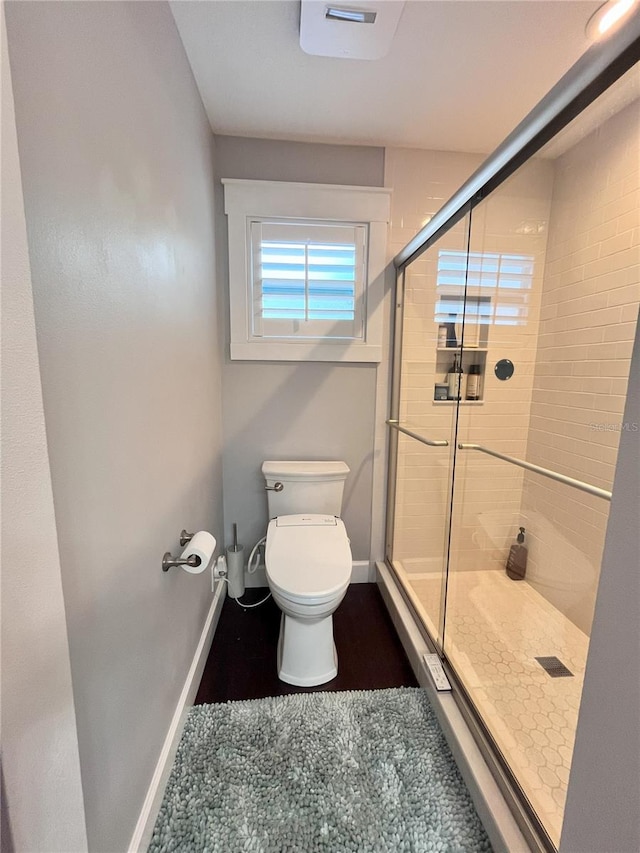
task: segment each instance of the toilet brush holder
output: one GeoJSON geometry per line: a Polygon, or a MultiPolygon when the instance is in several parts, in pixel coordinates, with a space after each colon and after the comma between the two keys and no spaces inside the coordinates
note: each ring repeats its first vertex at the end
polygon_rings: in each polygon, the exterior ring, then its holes
{"type": "Polygon", "coordinates": [[[240,545],[235,545],[227,548],[226,552],[227,568],[228,592],[232,598],[239,598],[244,594],[245,588],[244,561],[244,546],[240,545]]]}

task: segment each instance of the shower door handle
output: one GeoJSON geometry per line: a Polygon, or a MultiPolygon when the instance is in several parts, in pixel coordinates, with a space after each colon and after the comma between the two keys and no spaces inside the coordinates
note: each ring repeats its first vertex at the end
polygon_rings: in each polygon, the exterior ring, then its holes
{"type": "Polygon", "coordinates": [[[570,477],[546,468],[536,465],[532,463],[509,456],[477,444],[459,442],[457,447],[461,450],[475,450],[551,479],[608,501],[612,500],[612,492],[593,485],[570,477]]]}
{"type": "Polygon", "coordinates": [[[445,447],[449,446],[449,442],[445,440],[436,440],[427,438],[407,428],[400,425],[397,420],[390,419],[386,421],[387,425],[396,430],[413,438],[426,445],[436,447],[445,447]]]}

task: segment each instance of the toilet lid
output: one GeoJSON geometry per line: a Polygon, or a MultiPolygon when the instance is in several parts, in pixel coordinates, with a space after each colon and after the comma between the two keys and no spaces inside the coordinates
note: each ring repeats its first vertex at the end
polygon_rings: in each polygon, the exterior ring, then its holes
{"type": "Polygon", "coordinates": [[[269,523],[266,547],[266,570],[269,581],[286,595],[307,598],[327,597],[340,591],[349,580],[352,568],[352,556],[346,530],[342,520],[333,516],[307,514],[299,515],[280,516],[269,523]]]}

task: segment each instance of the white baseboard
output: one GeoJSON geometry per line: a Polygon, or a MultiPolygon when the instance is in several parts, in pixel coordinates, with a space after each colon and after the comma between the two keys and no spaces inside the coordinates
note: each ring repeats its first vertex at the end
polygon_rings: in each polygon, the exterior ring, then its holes
{"type": "Polygon", "coordinates": [[[352,568],[351,583],[367,583],[376,581],[376,574],[375,565],[366,560],[364,561],[353,561],[352,568]]]}
{"type": "MultiPolygon", "coordinates": [[[[361,561],[353,561],[352,568],[351,583],[360,583],[375,582],[376,578],[375,571],[375,566],[368,561],[365,560],[361,561]]],[[[254,573],[250,575],[245,571],[245,588],[267,587],[268,584],[264,565],[261,565],[254,573]]]]}
{"type": "Polygon", "coordinates": [[[149,845],[166,786],[189,709],[194,701],[219,619],[226,592],[226,583],[218,582],[208,614],[184,685],[166,737],[127,853],[145,853],[149,845]]]}

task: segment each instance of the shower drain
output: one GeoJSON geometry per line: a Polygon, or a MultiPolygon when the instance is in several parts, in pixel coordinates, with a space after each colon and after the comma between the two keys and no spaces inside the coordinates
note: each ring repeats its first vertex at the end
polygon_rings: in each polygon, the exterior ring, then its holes
{"type": "Polygon", "coordinates": [[[535,657],[535,659],[550,676],[554,678],[563,677],[573,677],[573,673],[555,656],[547,656],[545,657],[535,657]]]}

